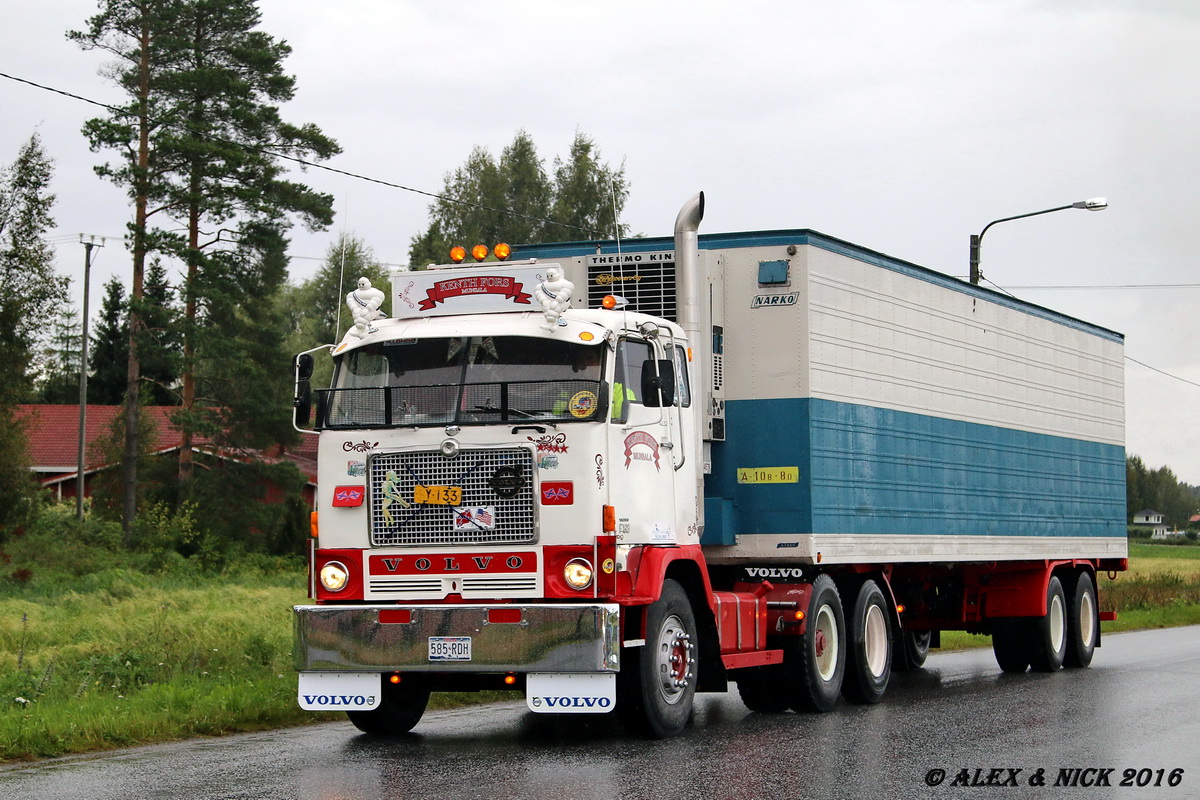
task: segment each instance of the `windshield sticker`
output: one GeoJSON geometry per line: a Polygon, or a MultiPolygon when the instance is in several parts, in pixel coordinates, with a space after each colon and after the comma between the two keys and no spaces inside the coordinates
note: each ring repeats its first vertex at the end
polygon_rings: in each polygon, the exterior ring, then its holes
{"type": "Polygon", "coordinates": [[[538,454],[548,453],[563,454],[568,453],[567,436],[564,432],[555,434],[543,434],[536,439],[531,436],[527,436],[527,440],[534,443],[538,454]]]}
{"type": "Polygon", "coordinates": [[[597,398],[596,393],[585,390],[577,393],[571,397],[568,406],[570,413],[577,418],[585,418],[592,415],[595,411],[597,398]]]}
{"type": "Polygon", "coordinates": [[[546,481],[541,484],[541,505],[573,505],[573,481],[546,481]]]}
{"type": "Polygon", "coordinates": [[[496,519],[495,508],[491,506],[454,508],[453,529],[457,531],[468,530],[479,530],[490,531],[495,530],[495,523],[496,519]]]}
{"type": "Polygon", "coordinates": [[[660,460],[660,445],[652,435],[643,431],[635,431],[625,438],[624,443],[625,467],[628,469],[632,461],[653,461],[657,471],[661,471],[660,460]],[[649,452],[633,449],[643,445],[649,452]]]}

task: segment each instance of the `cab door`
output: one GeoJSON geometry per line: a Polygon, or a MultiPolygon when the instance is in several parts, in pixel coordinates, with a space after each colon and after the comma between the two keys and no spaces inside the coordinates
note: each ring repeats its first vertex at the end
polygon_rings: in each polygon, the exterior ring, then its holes
{"type": "Polygon", "coordinates": [[[618,343],[613,380],[611,386],[609,440],[610,477],[612,481],[610,497],[618,516],[618,544],[676,544],[683,541],[676,512],[676,465],[679,427],[675,408],[648,406],[643,395],[643,371],[654,369],[654,363],[666,357],[659,342],[626,337],[618,343]]]}

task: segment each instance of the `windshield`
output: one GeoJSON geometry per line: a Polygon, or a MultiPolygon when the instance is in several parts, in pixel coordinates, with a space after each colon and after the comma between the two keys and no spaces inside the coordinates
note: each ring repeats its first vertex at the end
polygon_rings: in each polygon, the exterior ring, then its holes
{"type": "Polygon", "coordinates": [[[603,347],[549,339],[511,336],[507,337],[456,337],[402,340],[365,346],[347,353],[337,361],[333,388],[327,392],[322,415],[326,427],[405,426],[427,424],[509,422],[523,419],[577,421],[595,419],[600,406],[603,347]]]}

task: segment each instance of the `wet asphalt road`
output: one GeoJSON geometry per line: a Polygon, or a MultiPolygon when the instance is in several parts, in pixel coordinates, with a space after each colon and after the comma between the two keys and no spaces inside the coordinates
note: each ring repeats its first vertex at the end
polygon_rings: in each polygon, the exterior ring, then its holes
{"type": "Polygon", "coordinates": [[[843,706],[829,715],[766,715],[750,714],[734,694],[701,696],[694,725],[680,738],[661,742],[626,739],[609,717],[565,718],[529,714],[521,702],[428,714],[409,737],[387,742],[367,739],[346,723],[134,749],[95,757],[70,758],[0,769],[0,798],[123,800],[134,798],[273,798],[303,800],[373,800],[377,798],[595,799],[614,798],[1124,798],[1200,798],[1200,627],[1107,636],[1090,669],[1018,676],[1001,674],[988,650],[932,655],[924,670],[897,677],[882,705],[868,707],[843,706]],[[1082,772],[1083,782],[1109,781],[1113,786],[1055,787],[1061,769],[1113,769],[1112,773],[1082,772]],[[955,780],[985,784],[990,774],[995,782],[1015,781],[1016,787],[954,786],[955,780]],[[1030,786],[1041,768],[1046,784],[1030,786]],[[1120,788],[1124,776],[1134,785],[1120,788]]]}

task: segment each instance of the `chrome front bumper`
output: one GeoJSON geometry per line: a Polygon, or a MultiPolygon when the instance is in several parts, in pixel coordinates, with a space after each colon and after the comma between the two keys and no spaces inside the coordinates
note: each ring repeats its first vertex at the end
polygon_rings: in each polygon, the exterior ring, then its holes
{"type": "Polygon", "coordinates": [[[612,672],[619,671],[620,613],[617,604],[505,605],[452,606],[338,606],[320,605],[295,607],[293,660],[297,672],[340,671],[507,672],[567,673],[612,672]],[[430,637],[460,637],[471,637],[471,661],[430,661],[430,637]],[[514,610],[520,610],[520,622],[488,622],[489,609],[502,609],[509,618],[514,610]],[[391,620],[399,607],[409,612],[406,622],[379,621],[382,609],[391,620]]]}

